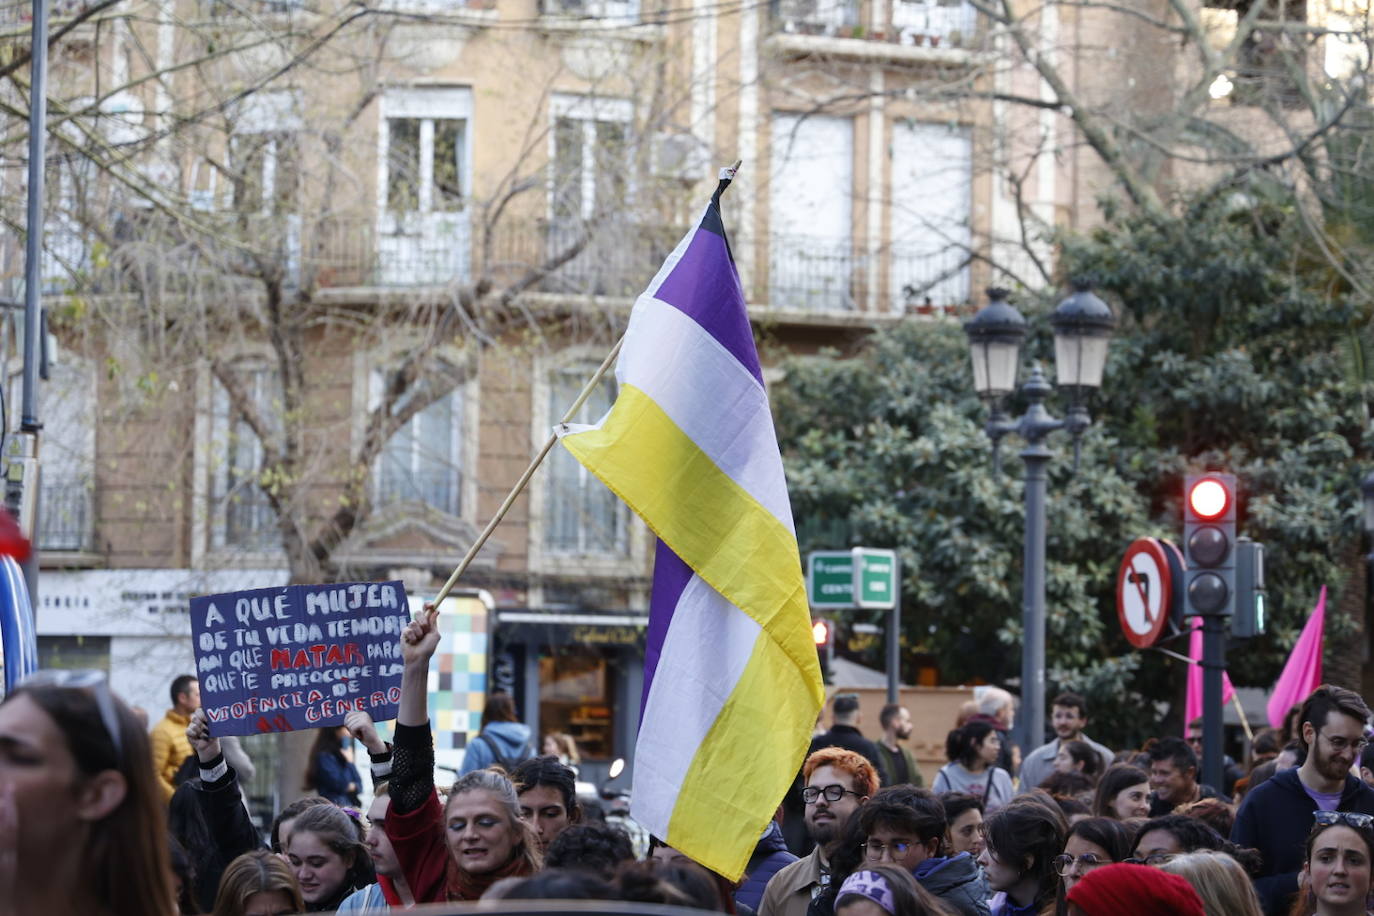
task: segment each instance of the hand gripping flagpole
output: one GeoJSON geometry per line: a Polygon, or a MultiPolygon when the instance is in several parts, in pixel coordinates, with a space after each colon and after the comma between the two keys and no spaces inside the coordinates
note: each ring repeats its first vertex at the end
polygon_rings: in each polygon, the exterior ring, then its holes
{"type": "MultiPolygon", "coordinates": [[[[533,475],[557,442],[557,433],[552,433],[512,488],[495,514],[474,542],[447,581],[427,606],[437,608],[452,590],[528,484],[533,475]]],[[[570,423],[616,360],[624,341],[623,335],[616,343],[560,420],[559,426],[570,423]]],[[[712,202],[718,205],[720,197],[733,180],[743,161],[738,159],[732,166],[720,169],[718,185],[712,196],[712,202]]]]}

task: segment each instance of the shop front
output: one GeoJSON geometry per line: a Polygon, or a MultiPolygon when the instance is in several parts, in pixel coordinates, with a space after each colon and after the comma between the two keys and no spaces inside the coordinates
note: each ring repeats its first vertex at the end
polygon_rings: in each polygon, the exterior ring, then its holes
{"type": "Polygon", "coordinates": [[[643,661],[647,616],[621,612],[559,612],[505,609],[496,611],[492,687],[511,691],[522,719],[541,742],[550,733],[568,734],[575,740],[582,758],[581,779],[599,784],[613,759],[622,758],[631,766],[643,683],[643,661]]]}

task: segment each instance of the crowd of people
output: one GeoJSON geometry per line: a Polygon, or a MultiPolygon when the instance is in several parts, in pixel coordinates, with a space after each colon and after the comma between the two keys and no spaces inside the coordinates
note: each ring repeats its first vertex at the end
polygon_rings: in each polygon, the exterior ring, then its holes
{"type": "Polygon", "coordinates": [[[384,741],[367,713],[351,712],[341,728],[321,729],[311,753],[306,796],[281,809],[264,838],[248,814],[235,744],[212,734],[189,677],[172,683],[172,707],[151,732],[95,672],[39,672],[0,702],[0,897],[16,916],[59,914],[266,916],[310,912],[378,914],[430,902],[517,899],[617,900],[767,916],[1022,916],[1026,914],[1262,916],[1369,914],[1374,838],[1374,756],[1369,749],[1370,709],[1353,691],[1323,685],[1292,713],[1287,730],[1256,735],[1246,765],[1229,762],[1223,786],[1202,785],[1194,742],[1181,738],[1152,739],[1143,749],[1115,752],[1086,736],[1088,704],[1067,692],[1052,700],[1053,740],[1022,755],[1010,738],[1015,701],[994,687],[960,715],[929,788],[910,747],[911,713],[897,704],[882,709],[878,741],[864,737],[857,696],[841,693],[830,702],[831,728],[817,731],[793,790],[757,840],[743,879],[729,882],[656,836],[640,851],[630,833],[578,799],[575,744],[555,735],[536,748],[505,695],[490,698],[479,738],[452,786],[438,787],[426,697],[429,666],[439,638],[432,613],[408,626],[402,637],[403,681],[392,743],[384,741]],[[343,745],[347,737],[366,752],[374,789],[367,811],[358,811],[361,775],[343,745]]]}

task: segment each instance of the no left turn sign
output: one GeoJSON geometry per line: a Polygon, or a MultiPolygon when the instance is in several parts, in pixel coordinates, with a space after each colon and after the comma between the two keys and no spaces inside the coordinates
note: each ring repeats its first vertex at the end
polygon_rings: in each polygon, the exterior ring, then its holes
{"type": "Polygon", "coordinates": [[[1174,545],[1156,538],[1139,538],[1128,547],[1119,570],[1116,594],[1118,614],[1123,633],[1135,647],[1144,648],[1152,646],[1164,633],[1181,586],[1182,572],[1182,556],[1174,545]]]}

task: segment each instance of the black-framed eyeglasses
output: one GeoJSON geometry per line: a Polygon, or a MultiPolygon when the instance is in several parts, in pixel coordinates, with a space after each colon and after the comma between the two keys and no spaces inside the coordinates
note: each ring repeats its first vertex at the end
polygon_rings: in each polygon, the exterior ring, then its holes
{"type": "Polygon", "coordinates": [[[50,687],[90,689],[94,695],[101,721],[113,745],[117,761],[123,762],[123,746],[119,719],[109,687],[107,673],[94,669],[42,669],[20,680],[19,687],[50,687]]]}
{"type": "Polygon", "coordinates": [[[1142,857],[1133,856],[1123,860],[1126,864],[1156,866],[1167,863],[1173,859],[1174,854],[1170,853],[1155,853],[1148,856],[1142,857]]]}
{"type": "Polygon", "coordinates": [[[1332,749],[1338,753],[1348,749],[1352,749],[1357,753],[1359,753],[1369,746],[1370,742],[1367,738],[1360,738],[1353,741],[1342,736],[1332,736],[1324,735],[1318,732],[1318,737],[1325,739],[1332,749]]]}
{"type": "Polygon", "coordinates": [[[1102,865],[1111,864],[1109,860],[1092,853],[1085,853],[1076,858],[1066,854],[1061,854],[1052,860],[1055,871],[1062,877],[1069,875],[1075,862],[1078,862],[1080,873],[1102,865]]]}
{"type": "Polygon", "coordinates": [[[905,856],[915,844],[901,842],[885,843],[870,841],[859,845],[868,859],[874,861],[880,860],[886,851],[891,850],[894,859],[905,856]]]}
{"type": "Polygon", "coordinates": [[[849,790],[838,784],[832,784],[822,788],[809,786],[802,789],[802,798],[804,803],[808,805],[815,804],[822,794],[827,802],[837,802],[846,794],[859,796],[858,792],[849,790]]]}
{"type": "Polygon", "coordinates": [[[1315,823],[1324,826],[1343,824],[1359,829],[1369,829],[1374,823],[1374,816],[1355,812],[1349,812],[1317,810],[1314,814],[1315,823]]]}

